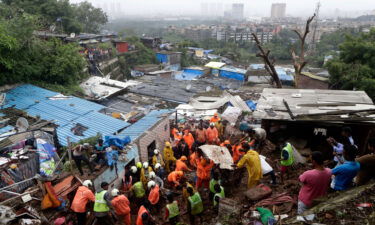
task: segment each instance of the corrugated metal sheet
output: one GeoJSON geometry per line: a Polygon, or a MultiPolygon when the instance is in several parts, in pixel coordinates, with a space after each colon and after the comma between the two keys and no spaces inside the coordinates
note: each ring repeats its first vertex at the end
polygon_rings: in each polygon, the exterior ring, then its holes
{"type": "Polygon", "coordinates": [[[8,125],[2,128],[0,128],[0,134],[2,134],[9,131],[14,129],[14,127],[10,125],[8,125]]]}
{"type": "Polygon", "coordinates": [[[60,126],[56,129],[60,145],[67,146],[67,137],[71,137],[71,141],[76,142],[82,139],[94,136],[98,133],[105,135],[110,135],[130,125],[131,124],[125,122],[100,113],[98,111],[106,107],[105,106],[82,99],[75,97],[68,97],[58,98],[58,100],[53,100],[48,98],[58,95],[59,93],[51,91],[28,84],[19,86],[11,90],[7,93],[7,97],[4,108],[13,107],[21,110],[25,110],[30,116],[38,116],[43,119],[53,121],[60,126]],[[89,129],[83,132],[83,136],[74,135],[71,130],[78,122],[89,129]]]}
{"type": "Polygon", "coordinates": [[[168,109],[164,109],[162,110],[156,110],[152,111],[144,117],[135,123],[118,134],[119,138],[120,137],[130,136],[131,140],[133,141],[140,137],[142,134],[156,124],[160,120],[165,118],[165,115],[168,115],[173,111],[168,109]]]}

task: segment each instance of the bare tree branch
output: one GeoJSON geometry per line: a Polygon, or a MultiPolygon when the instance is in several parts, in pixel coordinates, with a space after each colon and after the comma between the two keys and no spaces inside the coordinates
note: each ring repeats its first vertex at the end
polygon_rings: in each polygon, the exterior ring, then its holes
{"type": "Polygon", "coordinates": [[[291,49],[291,53],[293,61],[293,63],[295,71],[295,83],[297,87],[298,85],[298,80],[299,76],[306,65],[307,63],[305,60],[305,48],[306,40],[307,36],[310,31],[310,25],[314,18],[315,18],[316,14],[314,14],[311,18],[310,16],[306,22],[305,30],[303,34],[300,31],[296,30],[292,30],[298,35],[300,42],[300,50],[299,55],[297,55],[295,50],[293,49],[291,49]]]}
{"type": "Polygon", "coordinates": [[[276,70],[275,71],[274,62],[271,62],[269,58],[270,50],[265,51],[262,46],[259,40],[255,34],[253,32],[252,35],[260,52],[256,54],[257,57],[261,57],[263,59],[265,66],[265,68],[267,71],[271,76],[276,84],[277,89],[278,88],[282,88],[282,85],[276,70]]]}

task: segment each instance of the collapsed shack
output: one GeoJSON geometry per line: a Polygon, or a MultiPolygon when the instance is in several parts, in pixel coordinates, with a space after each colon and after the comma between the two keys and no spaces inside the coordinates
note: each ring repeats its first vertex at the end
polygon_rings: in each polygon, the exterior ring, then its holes
{"type": "Polygon", "coordinates": [[[374,123],[375,121],[375,106],[372,101],[366,93],[362,91],[320,90],[298,89],[277,89],[265,88],[258,102],[257,108],[253,114],[254,119],[262,120],[262,127],[266,129],[268,135],[271,141],[275,143],[281,139],[288,139],[299,150],[303,150],[307,153],[311,151],[322,151],[327,158],[332,157],[332,151],[326,140],[329,137],[337,138],[342,127],[347,126],[351,127],[354,139],[359,148],[361,154],[365,153],[368,140],[375,135],[374,123]]]}

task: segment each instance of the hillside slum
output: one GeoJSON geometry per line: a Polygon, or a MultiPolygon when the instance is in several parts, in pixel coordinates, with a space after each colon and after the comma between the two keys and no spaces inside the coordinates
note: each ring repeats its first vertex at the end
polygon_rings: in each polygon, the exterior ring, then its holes
{"type": "MultiPolygon", "coordinates": [[[[62,94],[27,84],[17,86],[4,92],[0,113],[0,165],[1,171],[0,190],[1,224],[360,224],[374,224],[374,188],[372,168],[375,132],[373,125],[375,106],[365,92],[359,91],[314,90],[306,89],[274,89],[269,86],[246,86],[239,80],[205,74],[191,79],[175,79],[151,75],[144,76],[134,81],[122,82],[104,78],[92,77],[81,85],[85,89],[88,100],[62,94]],[[317,183],[305,181],[306,171],[327,171],[326,176],[319,181],[320,191],[318,195],[309,192],[317,183]],[[341,167],[348,164],[359,167],[348,175],[344,172],[338,173],[341,167]],[[349,177],[341,187],[337,186],[340,177],[349,177]],[[87,198],[77,200],[82,190],[86,190],[87,198]],[[312,202],[306,203],[303,193],[308,193],[312,202]]],[[[196,74],[195,69],[191,67],[187,74],[196,74]]]]}

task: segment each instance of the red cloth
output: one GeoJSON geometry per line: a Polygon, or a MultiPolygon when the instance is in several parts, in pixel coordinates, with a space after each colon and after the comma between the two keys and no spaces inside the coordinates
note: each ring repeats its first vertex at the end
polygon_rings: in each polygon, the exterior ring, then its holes
{"type": "Polygon", "coordinates": [[[90,201],[94,202],[95,200],[95,196],[92,191],[88,188],[84,186],[80,186],[77,190],[71,206],[71,208],[74,212],[81,213],[86,212],[86,206],[88,201],[90,201]]]}
{"type": "Polygon", "coordinates": [[[154,205],[158,203],[159,201],[160,195],[159,191],[160,189],[158,185],[157,185],[150,191],[148,199],[151,204],[154,205]]]}
{"type": "Polygon", "coordinates": [[[304,203],[305,205],[310,206],[313,200],[322,196],[326,195],[328,189],[330,184],[332,174],[330,169],[326,168],[324,170],[320,170],[312,169],[314,170],[309,170],[300,175],[299,179],[303,184],[302,188],[300,190],[299,194],[298,199],[304,203]]]}
{"type": "Polygon", "coordinates": [[[111,202],[112,205],[116,214],[119,215],[125,215],[130,213],[130,203],[128,199],[125,195],[118,195],[120,196],[116,196],[111,202]]]}
{"type": "Polygon", "coordinates": [[[136,223],[136,225],[143,225],[142,215],[145,213],[149,214],[149,213],[146,208],[142,205],[139,210],[138,213],[136,223]]]}

